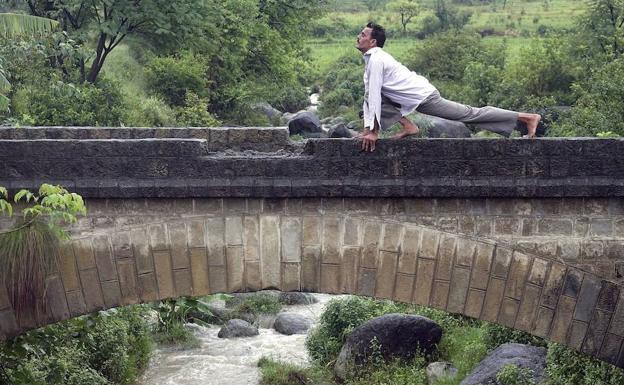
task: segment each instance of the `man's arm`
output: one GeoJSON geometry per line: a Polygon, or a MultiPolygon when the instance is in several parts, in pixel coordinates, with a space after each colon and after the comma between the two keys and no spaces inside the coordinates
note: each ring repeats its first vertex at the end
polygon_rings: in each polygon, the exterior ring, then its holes
{"type": "Polygon", "coordinates": [[[371,57],[368,69],[368,88],[367,92],[368,94],[365,103],[364,126],[375,131],[375,127],[379,131],[379,126],[381,110],[381,90],[383,83],[383,62],[375,57],[371,57]]]}

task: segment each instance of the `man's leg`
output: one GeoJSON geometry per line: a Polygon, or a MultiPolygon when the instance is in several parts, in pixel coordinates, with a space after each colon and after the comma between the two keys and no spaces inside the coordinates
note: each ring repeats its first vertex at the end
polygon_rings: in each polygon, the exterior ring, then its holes
{"type": "Polygon", "coordinates": [[[419,133],[419,128],[410,120],[406,117],[402,117],[399,121],[400,125],[401,123],[402,128],[398,133],[391,137],[394,139],[398,139],[417,134],[419,133]]]}
{"type": "Polygon", "coordinates": [[[537,126],[541,118],[539,114],[520,113],[489,106],[477,108],[444,99],[440,95],[437,90],[418,106],[417,111],[426,114],[460,122],[474,124],[478,127],[484,129],[509,137],[516,126],[518,120],[527,124],[528,132],[528,137],[534,137],[537,126]]]}

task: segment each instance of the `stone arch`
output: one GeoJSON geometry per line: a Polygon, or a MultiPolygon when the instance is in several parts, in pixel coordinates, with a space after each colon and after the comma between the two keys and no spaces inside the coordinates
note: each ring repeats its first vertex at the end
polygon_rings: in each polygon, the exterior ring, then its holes
{"type": "Polygon", "coordinates": [[[423,305],[504,325],[555,341],[620,367],[624,367],[624,292],[621,286],[560,262],[546,259],[491,240],[450,233],[420,225],[388,219],[333,213],[302,215],[262,213],[230,215],[202,215],[131,227],[123,230],[97,230],[89,235],[78,237],[63,246],[60,269],[47,277],[46,310],[17,321],[4,285],[0,285],[0,338],[17,335],[30,329],[103,309],[182,296],[196,296],[219,292],[255,291],[266,288],[334,293],[351,293],[423,305]]]}

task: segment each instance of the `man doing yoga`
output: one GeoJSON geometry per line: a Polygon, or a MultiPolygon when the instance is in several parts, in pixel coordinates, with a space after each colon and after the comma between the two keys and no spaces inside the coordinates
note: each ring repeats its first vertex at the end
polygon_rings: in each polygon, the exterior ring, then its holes
{"type": "Polygon", "coordinates": [[[357,38],[356,48],[362,52],[365,64],[364,80],[365,90],[363,107],[364,131],[360,136],[363,150],[373,151],[381,129],[386,129],[398,121],[402,128],[394,138],[400,138],[416,134],[419,128],[405,116],[415,111],[441,118],[473,124],[480,128],[495,132],[508,137],[516,126],[518,121],[526,123],[529,138],[534,138],[541,116],[537,114],[511,111],[489,106],[477,108],[450,101],[441,97],[437,89],[425,78],[411,71],[382,49],[386,40],[384,27],[370,22],[360,33],[357,38]]]}

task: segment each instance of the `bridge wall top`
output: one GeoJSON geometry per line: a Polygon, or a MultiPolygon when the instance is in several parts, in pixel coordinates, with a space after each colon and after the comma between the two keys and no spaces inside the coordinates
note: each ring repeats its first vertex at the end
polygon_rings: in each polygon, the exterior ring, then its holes
{"type": "Polygon", "coordinates": [[[41,182],[57,182],[89,198],[210,197],[391,197],[624,197],[624,139],[556,138],[533,140],[451,139],[380,140],[374,153],[361,152],[355,140],[337,139],[320,139],[299,143],[289,142],[287,129],[280,128],[85,128],[42,127],[40,128],[0,128],[0,184],[13,189],[38,187],[41,182]]]}

